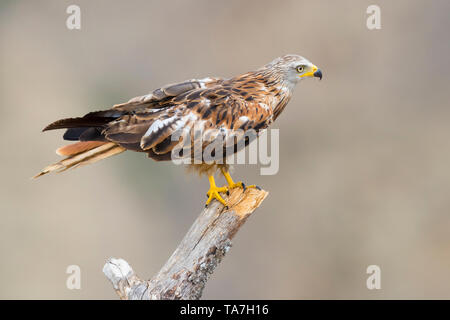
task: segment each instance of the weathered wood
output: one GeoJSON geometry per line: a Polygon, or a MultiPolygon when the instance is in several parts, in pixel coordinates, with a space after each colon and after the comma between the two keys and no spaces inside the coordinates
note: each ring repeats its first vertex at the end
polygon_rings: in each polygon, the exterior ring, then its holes
{"type": "Polygon", "coordinates": [[[216,201],[202,211],[175,251],[162,268],[153,278],[147,281],[139,279],[126,261],[112,258],[108,260],[103,269],[104,273],[112,283],[114,288],[121,299],[200,299],[205,285],[209,277],[231,247],[231,241],[233,237],[251,214],[262,202],[269,193],[253,188],[247,188],[244,193],[241,189],[233,189],[227,200],[230,205],[228,210],[216,201]]]}

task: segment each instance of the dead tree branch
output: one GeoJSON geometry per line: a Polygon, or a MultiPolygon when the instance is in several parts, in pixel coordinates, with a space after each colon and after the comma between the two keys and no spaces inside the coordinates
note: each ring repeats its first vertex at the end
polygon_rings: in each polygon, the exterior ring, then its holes
{"type": "Polygon", "coordinates": [[[251,214],[262,202],[269,193],[265,191],[248,187],[243,193],[241,189],[233,189],[228,199],[231,208],[226,209],[216,201],[202,211],[175,251],[159,272],[151,280],[143,280],[139,279],[127,262],[122,259],[109,259],[103,269],[104,274],[112,283],[114,288],[121,299],[139,300],[146,299],[200,299],[205,285],[209,277],[231,247],[231,241],[233,237],[251,214]]]}

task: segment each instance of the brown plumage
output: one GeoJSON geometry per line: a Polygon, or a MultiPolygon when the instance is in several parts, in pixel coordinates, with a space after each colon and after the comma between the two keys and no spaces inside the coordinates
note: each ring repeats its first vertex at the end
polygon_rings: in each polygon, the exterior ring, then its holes
{"type": "MultiPolygon", "coordinates": [[[[245,131],[251,129],[260,132],[269,126],[281,113],[291,97],[294,86],[304,76],[321,76],[320,70],[304,58],[294,55],[287,55],[277,59],[257,70],[229,79],[213,78],[195,79],[162,87],[149,94],[134,98],[125,103],[116,105],[108,110],[89,113],[83,117],[58,120],[47,126],[43,131],[65,128],[64,140],[81,141],[58,149],[58,153],[69,157],[43,169],[37,176],[54,171],[61,171],[84,164],[92,163],[118,153],[128,150],[147,153],[150,158],[159,161],[169,160],[178,140],[172,141],[176,131],[192,132],[196,129],[201,129],[203,133],[210,129],[216,129],[226,138],[239,129],[245,131]]],[[[196,170],[210,175],[218,168],[227,171],[226,161],[223,165],[201,163],[192,166],[196,170]]],[[[202,149],[206,148],[210,142],[202,135],[202,149]]],[[[192,145],[196,141],[192,137],[192,145]]],[[[246,141],[246,145],[251,141],[246,141]]]]}

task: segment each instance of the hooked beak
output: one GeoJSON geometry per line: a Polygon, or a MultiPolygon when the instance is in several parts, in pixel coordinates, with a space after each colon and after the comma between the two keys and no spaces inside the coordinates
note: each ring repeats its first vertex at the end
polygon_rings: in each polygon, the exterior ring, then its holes
{"type": "Polygon", "coordinates": [[[317,69],[313,74],[314,77],[318,77],[321,81],[322,77],[322,73],[320,69],[317,69]]]}
{"type": "Polygon", "coordinates": [[[302,77],[318,77],[321,81],[322,77],[322,73],[320,69],[317,66],[313,65],[310,67],[310,71],[305,73],[302,75],[299,76],[302,77]]]}

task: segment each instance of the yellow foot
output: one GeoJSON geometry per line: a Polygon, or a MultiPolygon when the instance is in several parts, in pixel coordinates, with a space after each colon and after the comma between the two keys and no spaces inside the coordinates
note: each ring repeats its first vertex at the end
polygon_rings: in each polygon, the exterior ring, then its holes
{"type": "Polygon", "coordinates": [[[241,189],[246,190],[248,188],[254,188],[261,189],[258,186],[254,185],[248,185],[250,186],[245,185],[242,181],[237,181],[239,182],[233,182],[228,184],[228,186],[230,189],[239,188],[243,188],[241,189]]]}
{"type": "Polygon", "coordinates": [[[217,187],[213,176],[209,176],[210,188],[207,193],[208,199],[206,202],[205,206],[208,206],[213,199],[217,200],[225,206],[227,206],[227,204],[220,194],[221,193],[225,193],[229,194],[228,187],[224,186],[225,187],[217,187]]]}
{"type": "Polygon", "coordinates": [[[257,186],[253,185],[246,186],[242,181],[236,182],[233,181],[229,173],[223,169],[221,169],[224,176],[228,184],[228,186],[221,187],[217,187],[213,175],[209,176],[210,188],[207,193],[208,200],[206,202],[205,206],[207,207],[211,202],[214,198],[226,207],[228,207],[226,202],[220,194],[221,193],[225,193],[229,196],[229,190],[236,188],[242,188],[245,192],[246,188],[256,188],[260,190],[262,189],[257,186]]]}
{"type": "Polygon", "coordinates": [[[247,188],[256,188],[260,190],[261,190],[261,188],[255,185],[252,185],[246,186],[242,181],[234,182],[229,172],[222,168],[221,169],[222,173],[228,184],[228,188],[231,189],[237,188],[241,188],[244,190],[247,188]]]}

